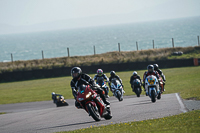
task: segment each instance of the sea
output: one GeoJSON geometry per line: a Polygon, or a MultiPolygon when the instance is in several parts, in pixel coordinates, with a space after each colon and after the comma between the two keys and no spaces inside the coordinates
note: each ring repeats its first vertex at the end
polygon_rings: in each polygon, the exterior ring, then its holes
{"type": "Polygon", "coordinates": [[[151,49],[153,48],[153,40],[154,42],[154,48],[163,48],[172,47],[172,37],[174,42],[174,47],[180,47],[195,46],[200,45],[198,42],[198,36],[200,36],[200,16],[196,17],[182,18],[163,20],[144,22],[139,22],[123,24],[94,27],[71,29],[52,31],[41,32],[27,33],[14,34],[0,35],[0,62],[10,62],[13,57],[13,61],[22,60],[32,60],[45,58],[49,58],[73,56],[79,56],[99,54],[114,51],[131,51],[151,49]]]}

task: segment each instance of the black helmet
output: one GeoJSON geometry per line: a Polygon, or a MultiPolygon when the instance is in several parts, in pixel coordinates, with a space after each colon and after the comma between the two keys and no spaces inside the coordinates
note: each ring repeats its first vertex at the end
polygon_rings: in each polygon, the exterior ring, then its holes
{"type": "Polygon", "coordinates": [[[110,73],[111,77],[114,77],[115,75],[115,71],[111,71],[110,73]]]}
{"type": "Polygon", "coordinates": [[[158,64],[154,64],[153,67],[154,65],[154,70],[158,70],[159,68],[158,64]]]}
{"type": "Polygon", "coordinates": [[[148,72],[151,73],[154,71],[154,66],[152,65],[148,65],[147,68],[148,72]]]}
{"type": "Polygon", "coordinates": [[[77,67],[73,67],[71,70],[71,76],[74,78],[79,78],[82,72],[81,68],[77,67]]]}

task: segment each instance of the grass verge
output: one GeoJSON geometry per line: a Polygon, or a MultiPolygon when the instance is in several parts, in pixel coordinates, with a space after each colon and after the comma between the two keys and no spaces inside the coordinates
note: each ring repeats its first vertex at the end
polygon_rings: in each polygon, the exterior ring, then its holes
{"type": "MultiPolygon", "coordinates": [[[[25,102],[43,101],[47,100],[51,100],[51,93],[54,92],[61,94],[66,98],[64,99],[69,99],[73,98],[70,86],[71,76],[70,76],[65,77],[53,78],[23,81],[6,83],[0,83],[0,93],[1,95],[0,100],[0,104],[18,103],[25,102]]],[[[180,93],[181,97],[185,99],[189,99],[192,98],[198,100],[200,100],[200,83],[199,85],[200,77],[200,66],[196,66],[198,67],[188,67],[176,68],[162,69],[162,70],[166,77],[166,87],[165,85],[166,92],[164,92],[164,94],[171,93],[180,93]]],[[[126,91],[125,95],[131,95],[135,94],[132,91],[129,81],[132,74],[133,71],[116,72],[116,74],[120,76],[120,77],[123,81],[125,91],[126,91]]],[[[141,76],[142,79],[143,73],[147,70],[141,70],[136,72],[141,76]]],[[[94,77],[94,73],[89,76],[94,77]]],[[[109,76],[108,72],[106,75],[109,76]]],[[[108,93],[111,95],[111,92],[108,93]]],[[[141,93],[144,94],[144,92],[141,93]]]]}
{"type": "Polygon", "coordinates": [[[119,63],[135,62],[140,61],[146,61],[147,59],[150,61],[160,60],[173,59],[177,59],[196,58],[200,58],[200,49],[199,45],[194,47],[181,47],[169,48],[151,49],[147,50],[131,51],[123,51],[119,52],[117,51],[100,54],[83,56],[63,57],[33,60],[29,60],[25,61],[21,60],[10,62],[0,62],[0,73],[18,71],[22,71],[40,69],[49,69],[59,67],[83,66],[98,65],[98,64],[119,63]],[[180,56],[173,56],[172,53],[178,51],[182,51],[184,54],[180,56]]]}
{"type": "Polygon", "coordinates": [[[93,126],[86,128],[72,131],[60,132],[59,133],[104,133],[130,133],[134,132],[138,133],[142,132],[142,133],[146,132],[150,132],[157,133],[163,132],[168,133],[166,132],[181,133],[199,133],[200,129],[200,110],[195,110],[197,111],[193,111],[185,113],[184,113],[177,115],[156,119],[142,121],[136,122],[131,122],[115,124],[108,125],[104,126],[104,125],[97,127],[93,126]]]}
{"type": "Polygon", "coordinates": [[[5,114],[7,113],[4,112],[0,112],[0,115],[5,114]]]}

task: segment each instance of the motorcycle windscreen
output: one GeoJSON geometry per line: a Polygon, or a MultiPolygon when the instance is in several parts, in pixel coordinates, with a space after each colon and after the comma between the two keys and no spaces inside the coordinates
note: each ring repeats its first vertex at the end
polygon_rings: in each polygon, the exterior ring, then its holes
{"type": "Polygon", "coordinates": [[[78,92],[82,94],[85,92],[87,85],[83,85],[85,84],[81,85],[78,87],[78,92]]]}

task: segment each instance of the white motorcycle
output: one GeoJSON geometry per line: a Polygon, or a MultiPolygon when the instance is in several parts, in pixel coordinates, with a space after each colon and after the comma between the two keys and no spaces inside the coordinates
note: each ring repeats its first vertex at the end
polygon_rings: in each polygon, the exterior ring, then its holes
{"type": "Polygon", "coordinates": [[[111,89],[114,96],[120,101],[124,100],[123,99],[123,93],[125,93],[125,90],[124,92],[123,88],[121,84],[117,79],[113,79],[111,82],[111,89]]]}
{"type": "Polygon", "coordinates": [[[147,91],[147,95],[149,95],[149,98],[150,96],[152,102],[156,102],[156,98],[159,99],[161,98],[161,93],[159,85],[159,82],[157,78],[155,77],[157,76],[151,75],[150,75],[146,77],[145,82],[145,90],[147,90],[146,93],[147,91]]]}

